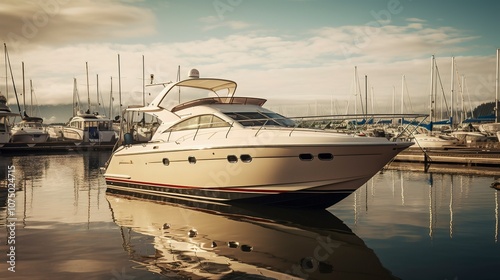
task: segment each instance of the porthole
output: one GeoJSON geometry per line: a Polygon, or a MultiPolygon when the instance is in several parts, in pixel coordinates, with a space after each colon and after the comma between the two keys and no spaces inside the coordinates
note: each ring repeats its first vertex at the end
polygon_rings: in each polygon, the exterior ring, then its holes
{"type": "Polygon", "coordinates": [[[252,161],[252,157],[250,155],[246,154],[242,154],[241,156],[240,154],[240,158],[242,162],[248,163],[252,161]]]}
{"type": "Polygon", "coordinates": [[[195,164],[196,162],[196,158],[192,156],[188,157],[188,160],[190,164],[195,164]]]}
{"type": "Polygon", "coordinates": [[[237,156],[233,155],[228,155],[227,158],[228,162],[232,163],[236,163],[238,160],[237,156]]]}
{"type": "Polygon", "coordinates": [[[307,161],[312,161],[314,157],[312,154],[300,154],[299,157],[300,160],[307,161]]]}
{"type": "Polygon", "coordinates": [[[168,166],[170,162],[168,158],[164,158],[163,157],[162,162],[165,166],[168,166]]]}
{"type": "Polygon", "coordinates": [[[330,153],[322,153],[318,154],[318,159],[325,161],[328,161],[333,160],[333,155],[330,153]]]}

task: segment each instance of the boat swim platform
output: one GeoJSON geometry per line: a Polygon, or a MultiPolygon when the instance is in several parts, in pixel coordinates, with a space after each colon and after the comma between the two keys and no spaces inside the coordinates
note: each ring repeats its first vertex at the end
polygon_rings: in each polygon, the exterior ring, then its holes
{"type": "Polygon", "coordinates": [[[100,143],[68,141],[47,141],[49,142],[35,143],[10,143],[0,144],[0,154],[13,154],[36,153],[67,152],[71,151],[106,150],[112,150],[115,144],[114,142],[104,143],[100,143]]]}

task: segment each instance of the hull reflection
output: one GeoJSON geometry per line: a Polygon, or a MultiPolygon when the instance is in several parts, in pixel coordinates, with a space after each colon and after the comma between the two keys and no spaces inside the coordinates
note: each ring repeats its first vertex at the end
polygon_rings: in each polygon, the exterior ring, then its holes
{"type": "Polygon", "coordinates": [[[339,219],[326,210],[309,211],[246,205],[202,204],[191,202],[180,204],[169,201],[151,201],[152,197],[108,192],[107,197],[113,216],[114,222],[121,227],[124,248],[129,254],[131,259],[151,271],[168,276],[181,276],[191,279],[226,279],[236,277],[264,279],[268,277],[275,279],[395,279],[389,271],[383,267],[375,253],[339,219]],[[138,238],[137,233],[147,236],[138,238]]]}

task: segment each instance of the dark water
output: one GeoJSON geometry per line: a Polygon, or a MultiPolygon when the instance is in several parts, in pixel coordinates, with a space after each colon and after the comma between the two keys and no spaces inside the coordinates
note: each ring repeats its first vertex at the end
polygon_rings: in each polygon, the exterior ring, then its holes
{"type": "Polygon", "coordinates": [[[87,152],[52,155],[0,157],[0,186],[7,186],[9,170],[13,165],[16,186],[15,201],[3,201],[0,210],[0,279],[303,279],[500,279],[500,245],[498,241],[500,192],[489,187],[495,178],[491,177],[434,174],[388,171],[377,175],[366,185],[340,203],[324,211],[302,211],[246,205],[203,205],[191,202],[180,205],[117,194],[108,194],[99,167],[104,165],[110,153],[87,152]]]}

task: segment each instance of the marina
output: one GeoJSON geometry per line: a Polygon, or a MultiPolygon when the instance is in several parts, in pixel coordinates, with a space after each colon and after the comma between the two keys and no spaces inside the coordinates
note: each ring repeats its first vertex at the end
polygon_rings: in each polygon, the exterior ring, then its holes
{"type": "Polygon", "coordinates": [[[294,280],[432,280],[500,280],[500,39],[498,32],[500,2],[456,1],[328,1],[238,1],[234,0],[182,1],[11,0],[0,2],[0,32],[3,43],[0,82],[0,279],[193,280],[273,279],[294,280]]]}

